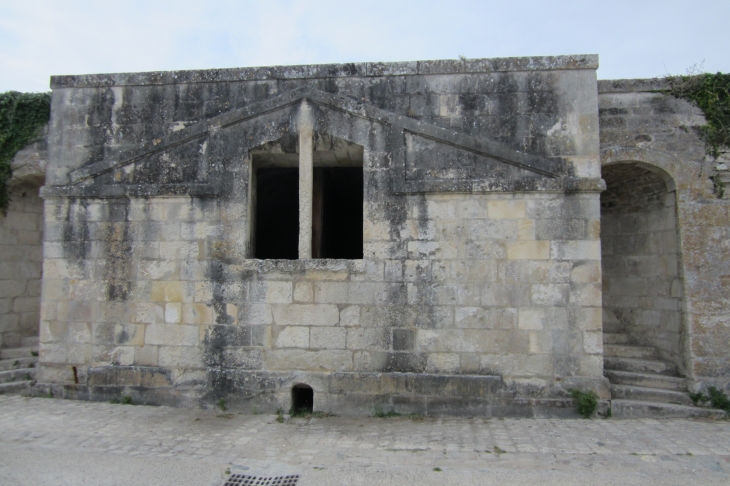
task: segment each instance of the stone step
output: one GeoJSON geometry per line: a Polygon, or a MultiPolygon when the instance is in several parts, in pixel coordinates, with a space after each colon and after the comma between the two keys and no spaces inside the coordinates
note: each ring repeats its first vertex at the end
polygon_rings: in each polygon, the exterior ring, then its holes
{"type": "Polygon", "coordinates": [[[613,333],[603,332],[603,341],[604,345],[621,344],[630,344],[630,339],[629,335],[622,333],[613,333]]]}
{"type": "Polygon", "coordinates": [[[671,391],[682,392],[687,393],[687,384],[685,378],[668,376],[652,373],[639,373],[604,369],[604,376],[609,379],[610,383],[614,385],[623,385],[647,388],[661,389],[671,391]]]}
{"type": "Polygon", "coordinates": [[[36,382],[34,381],[17,381],[13,382],[5,383],[0,383],[0,394],[16,394],[29,395],[31,390],[31,386],[36,382]]]}
{"type": "Polygon", "coordinates": [[[604,356],[604,369],[609,370],[613,370],[626,371],[638,373],[654,373],[671,376],[677,376],[677,370],[676,365],[657,360],[640,359],[604,356]]]}
{"type": "Polygon", "coordinates": [[[38,347],[39,343],[39,337],[37,336],[32,336],[30,337],[25,337],[21,339],[21,343],[22,347],[38,347]]]}
{"type": "Polygon", "coordinates": [[[4,383],[18,381],[29,381],[35,379],[36,368],[19,368],[10,370],[0,371],[0,383],[4,383]]]}
{"type": "Polygon", "coordinates": [[[690,406],[694,405],[688,394],[682,392],[656,388],[652,388],[630,385],[619,385],[611,384],[611,395],[613,399],[621,399],[650,402],[655,402],[670,403],[690,406]]]}
{"type": "Polygon", "coordinates": [[[0,371],[10,370],[14,369],[23,368],[30,368],[35,367],[38,362],[39,358],[37,357],[25,357],[27,358],[8,359],[0,360],[0,371]]]}
{"type": "Polygon", "coordinates": [[[612,418],[621,419],[644,418],[682,418],[701,417],[717,419],[722,419],[726,417],[726,413],[721,410],[710,409],[691,406],[679,405],[667,403],[619,399],[611,400],[611,412],[612,418]]]}
{"type": "Polygon", "coordinates": [[[25,347],[21,348],[10,348],[0,349],[0,359],[14,359],[37,356],[38,354],[38,347],[25,347]]]}
{"type": "Polygon", "coordinates": [[[604,356],[641,359],[656,359],[658,356],[656,349],[652,347],[641,346],[621,344],[608,344],[604,346],[604,356]]]}

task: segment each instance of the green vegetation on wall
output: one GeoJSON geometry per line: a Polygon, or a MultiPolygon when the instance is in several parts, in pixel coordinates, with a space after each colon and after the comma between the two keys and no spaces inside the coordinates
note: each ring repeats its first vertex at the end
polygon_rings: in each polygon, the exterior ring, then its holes
{"type": "Polygon", "coordinates": [[[596,409],[598,404],[598,396],[592,391],[571,390],[569,391],[575,402],[577,412],[583,417],[589,419],[596,409]]]}
{"type": "Polygon", "coordinates": [[[667,77],[670,87],[668,91],[671,95],[687,100],[702,109],[707,119],[707,125],[702,128],[702,135],[708,147],[708,153],[715,158],[726,152],[730,145],[730,74],[719,73],[713,74],[707,73],[698,75],[672,76],[667,77]]]}
{"type": "Polygon", "coordinates": [[[50,93],[23,93],[11,91],[0,94],[0,209],[4,214],[8,208],[9,201],[7,183],[12,176],[11,163],[16,153],[37,137],[42,127],[48,123],[50,116],[50,93]]]}

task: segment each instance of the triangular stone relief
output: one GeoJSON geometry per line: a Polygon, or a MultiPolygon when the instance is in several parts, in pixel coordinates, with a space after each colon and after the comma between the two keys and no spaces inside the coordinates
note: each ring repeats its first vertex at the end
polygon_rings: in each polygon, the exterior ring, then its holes
{"type": "Polygon", "coordinates": [[[101,197],[105,195],[134,194],[156,195],[165,192],[216,195],[216,178],[226,177],[220,171],[221,146],[237,145],[246,157],[250,149],[287,137],[295,136],[296,112],[303,102],[308,102],[320,116],[314,127],[324,143],[338,138],[328,133],[338,133],[344,140],[343,124],[360,125],[359,140],[346,141],[364,146],[366,152],[376,153],[368,144],[372,134],[363,132],[375,130],[387,141],[381,144],[376,156],[387,158],[393,179],[392,190],[397,193],[475,190],[512,190],[517,187],[527,190],[553,189],[563,187],[562,179],[570,178],[570,167],[566,161],[527,154],[495,141],[447,129],[377,108],[365,102],[305,87],[292,90],[273,98],[222,114],[171,133],[167,137],[120,154],[115,160],[106,160],[78,169],[70,174],[70,185],[44,188],[44,195],[101,197]],[[113,190],[104,190],[98,186],[118,186],[113,190]]]}

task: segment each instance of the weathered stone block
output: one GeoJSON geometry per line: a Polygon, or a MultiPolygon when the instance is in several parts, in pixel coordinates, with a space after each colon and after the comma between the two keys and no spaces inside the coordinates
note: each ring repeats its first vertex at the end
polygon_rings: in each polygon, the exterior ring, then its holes
{"type": "Polygon", "coordinates": [[[186,347],[167,345],[158,347],[158,358],[159,366],[169,369],[189,368],[201,368],[205,366],[203,362],[202,349],[198,347],[186,347]]]}
{"type": "Polygon", "coordinates": [[[414,349],[415,343],[415,331],[411,329],[393,329],[392,342],[392,347],[394,351],[409,351],[414,349]]]}
{"type": "Polygon", "coordinates": [[[353,363],[351,351],[334,350],[312,351],[297,349],[285,350],[270,350],[265,353],[264,365],[267,369],[276,370],[299,370],[322,371],[348,371],[352,369],[353,363]]]}
{"type": "Polygon", "coordinates": [[[573,305],[587,307],[597,307],[601,305],[602,298],[601,283],[593,283],[591,284],[575,284],[571,285],[570,296],[570,304],[573,305]]]}
{"type": "Polygon", "coordinates": [[[598,307],[589,308],[582,308],[568,308],[568,315],[572,325],[575,326],[579,329],[587,331],[597,331],[602,329],[602,325],[605,320],[602,315],[602,308],[598,307]]]}
{"type": "Polygon", "coordinates": [[[489,218],[494,219],[502,219],[506,218],[513,219],[520,219],[526,217],[526,204],[524,200],[497,200],[495,201],[488,201],[487,205],[488,209],[489,218]]]}
{"type": "Polygon", "coordinates": [[[135,322],[142,323],[160,323],[164,322],[164,305],[153,303],[138,303],[135,307],[135,322]]]}
{"type": "Polygon", "coordinates": [[[136,347],[134,350],[134,364],[138,366],[158,366],[158,347],[154,346],[144,346],[140,347],[136,347]]]}
{"type": "Polygon", "coordinates": [[[268,304],[250,304],[241,307],[239,310],[239,320],[242,324],[255,325],[265,325],[274,323],[271,306],[268,304]]]}
{"type": "Polygon", "coordinates": [[[428,354],[427,369],[430,372],[434,372],[449,373],[458,371],[460,367],[460,358],[459,354],[453,353],[432,353],[428,354]]]}
{"type": "Polygon", "coordinates": [[[93,367],[88,369],[88,381],[89,385],[125,385],[151,387],[167,386],[171,385],[169,371],[155,367],[138,367],[125,366],[121,367],[93,367]]]}
{"type": "Polygon", "coordinates": [[[313,294],[312,283],[308,282],[298,282],[294,284],[294,302],[301,303],[311,303],[313,300],[313,294]]]}
{"type": "Polygon", "coordinates": [[[340,311],[339,322],[340,326],[360,326],[360,306],[348,306],[340,311]]]}
{"type": "Polygon", "coordinates": [[[395,260],[391,261],[385,261],[385,280],[391,282],[398,282],[403,281],[403,263],[400,261],[395,260]]]}
{"type": "Polygon", "coordinates": [[[432,242],[412,241],[407,243],[407,249],[409,258],[416,259],[424,258],[433,259],[452,259],[458,257],[458,248],[455,244],[447,242],[432,242]]]}
{"type": "Polygon", "coordinates": [[[182,303],[167,303],[165,306],[164,322],[170,324],[175,324],[180,323],[181,319],[182,309],[182,303]]]}
{"type": "Polygon", "coordinates": [[[273,306],[273,312],[274,322],[279,325],[327,326],[333,326],[339,324],[339,312],[337,306],[325,304],[293,304],[289,305],[277,305],[273,306]]]}
{"type": "Polygon", "coordinates": [[[550,241],[507,241],[507,258],[511,260],[544,260],[550,258],[550,241]]]}
{"type": "Polygon", "coordinates": [[[572,270],[570,272],[570,280],[575,283],[597,283],[601,282],[601,267],[600,262],[592,261],[587,262],[582,262],[573,266],[572,270]]]}
{"type": "Polygon", "coordinates": [[[308,348],[310,344],[309,327],[289,326],[279,331],[275,341],[277,348],[308,348]]]}
{"type": "Polygon", "coordinates": [[[383,328],[362,328],[352,327],[347,329],[347,349],[368,350],[391,349],[391,333],[389,329],[383,328]]]}
{"type": "Polygon", "coordinates": [[[346,349],[346,344],[347,333],[346,329],[338,327],[312,327],[310,330],[310,338],[309,347],[317,349],[346,349]]]}
{"type": "Polygon", "coordinates": [[[181,322],[185,324],[195,324],[200,325],[213,323],[215,316],[214,311],[208,304],[186,304],[182,304],[182,309],[181,322]]]}
{"type": "Polygon", "coordinates": [[[250,298],[251,302],[263,302],[271,304],[288,304],[292,302],[293,296],[293,287],[291,282],[266,281],[264,282],[255,282],[251,284],[250,291],[250,298]]]}
{"type": "Polygon", "coordinates": [[[499,308],[495,309],[478,307],[455,307],[454,323],[457,328],[490,329],[515,329],[517,320],[517,309],[511,308],[499,308]]]}
{"type": "Polygon", "coordinates": [[[570,295],[571,286],[567,284],[537,284],[531,286],[531,300],[534,305],[557,306],[563,306],[567,305],[570,295]]]}
{"type": "Polygon", "coordinates": [[[600,241],[553,241],[551,245],[551,258],[558,260],[600,260],[600,241]]]}
{"type": "Polygon", "coordinates": [[[539,308],[541,309],[519,309],[519,317],[518,326],[520,329],[531,330],[540,330],[545,328],[545,322],[547,309],[539,308]]]}
{"type": "Polygon", "coordinates": [[[198,327],[185,325],[150,324],[146,326],[145,337],[145,343],[152,345],[183,346],[197,346],[200,341],[198,327]]]}
{"type": "Polygon", "coordinates": [[[588,354],[603,354],[603,334],[600,332],[587,331],[583,333],[583,345],[584,351],[588,354]]]}
{"type": "Polygon", "coordinates": [[[567,262],[543,261],[520,260],[502,263],[500,272],[503,272],[505,282],[521,282],[545,284],[558,283],[567,283],[571,281],[571,264],[567,262]]]}

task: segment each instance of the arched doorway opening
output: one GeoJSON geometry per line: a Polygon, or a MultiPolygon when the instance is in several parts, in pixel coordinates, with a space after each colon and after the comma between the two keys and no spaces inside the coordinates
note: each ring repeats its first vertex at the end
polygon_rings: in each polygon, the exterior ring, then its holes
{"type": "Polygon", "coordinates": [[[8,192],[10,202],[6,216],[0,216],[0,303],[0,322],[0,348],[21,348],[32,347],[36,350],[39,335],[41,282],[42,274],[43,232],[44,221],[43,214],[43,201],[39,196],[39,190],[44,181],[42,175],[12,180],[8,192]]]}
{"type": "MultiPolygon", "coordinates": [[[[601,172],[608,188],[601,195],[601,228],[604,318],[603,325],[605,336],[615,335],[616,342],[654,348],[654,358],[672,365],[673,373],[684,374],[683,333],[682,329],[683,299],[683,287],[680,271],[674,183],[669,175],[657,168],[636,162],[606,165],[601,172]]],[[[622,357],[641,359],[649,352],[636,349],[637,355],[622,357]]]]}

